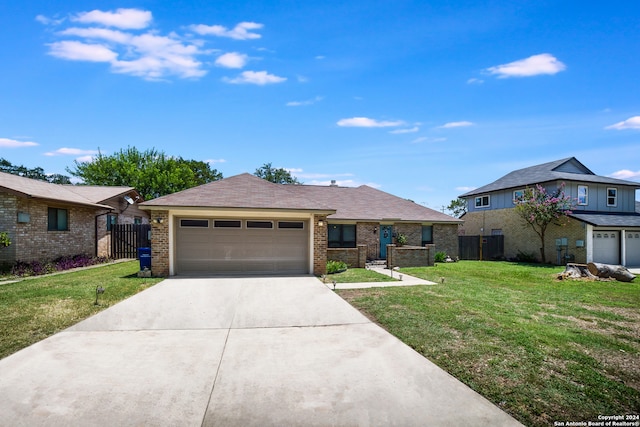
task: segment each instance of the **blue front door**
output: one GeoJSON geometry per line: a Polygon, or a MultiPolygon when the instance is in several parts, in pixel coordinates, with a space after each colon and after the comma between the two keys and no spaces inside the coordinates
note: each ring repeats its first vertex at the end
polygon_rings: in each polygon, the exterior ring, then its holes
{"type": "Polygon", "coordinates": [[[385,259],[387,251],[386,245],[392,243],[392,226],[388,225],[380,226],[380,258],[385,259]]]}

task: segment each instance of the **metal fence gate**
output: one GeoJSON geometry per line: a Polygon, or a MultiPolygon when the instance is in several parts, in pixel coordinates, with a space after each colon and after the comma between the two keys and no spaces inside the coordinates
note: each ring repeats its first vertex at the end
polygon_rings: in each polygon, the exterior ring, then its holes
{"type": "Polygon", "coordinates": [[[138,248],[145,247],[150,247],[150,236],[151,224],[113,224],[111,230],[111,256],[116,259],[127,258],[138,258],[138,248]]]}
{"type": "Polygon", "coordinates": [[[504,235],[497,235],[495,236],[458,236],[459,242],[459,253],[460,259],[467,260],[496,260],[504,258],[504,235]]]}

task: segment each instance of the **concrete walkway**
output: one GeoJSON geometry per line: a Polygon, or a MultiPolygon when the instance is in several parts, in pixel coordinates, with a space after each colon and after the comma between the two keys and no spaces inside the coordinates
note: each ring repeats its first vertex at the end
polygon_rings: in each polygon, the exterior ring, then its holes
{"type": "MultiPolygon", "coordinates": [[[[369,270],[400,280],[395,281],[381,282],[342,283],[336,283],[335,288],[336,290],[347,289],[357,289],[377,287],[413,286],[422,285],[435,285],[435,283],[430,281],[425,280],[396,271],[393,271],[384,267],[370,267],[369,270]]],[[[331,275],[328,275],[325,281],[325,285],[331,289],[335,289],[331,280],[331,275]]]]}
{"type": "Polygon", "coordinates": [[[423,426],[517,426],[515,420],[373,323],[312,276],[279,278],[168,279],[70,328],[0,361],[0,425],[23,426],[423,426]]]}

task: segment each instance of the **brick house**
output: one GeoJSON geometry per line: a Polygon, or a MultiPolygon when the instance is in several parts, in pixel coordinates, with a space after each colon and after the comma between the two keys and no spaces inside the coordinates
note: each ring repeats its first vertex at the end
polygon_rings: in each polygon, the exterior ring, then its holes
{"type": "Polygon", "coordinates": [[[435,250],[444,251],[453,256],[457,255],[457,231],[460,220],[365,185],[356,188],[335,186],[291,185],[275,184],[246,173],[141,203],[141,209],[149,211],[152,224],[152,270],[155,275],[278,274],[321,274],[325,272],[327,259],[344,260],[353,266],[363,266],[364,260],[386,258],[387,245],[393,243],[399,234],[405,235],[409,246],[432,245],[435,250]]]}
{"type": "Polygon", "coordinates": [[[0,265],[11,265],[17,261],[46,261],[63,256],[70,256],[82,254],[90,256],[96,255],[107,256],[109,252],[110,224],[132,222],[148,223],[148,214],[138,209],[137,204],[140,199],[137,191],[130,187],[115,187],[59,185],[0,172],[0,231],[7,232],[12,243],[8,247],[0,248],[0,265]]]}
{"type": "Polygon", "coordinates": [[[545,252],[549,262],[563,264],[567,261],[621,264],[631,267],[640,266],[640,215],[637,211],[636,192],[640,187],[640,183],[596,175],[574,157],[571,157],[514,171],[489,184],[459,196],[467,201],[468,211],[463,217],[464,223],[460,233],[467,235],[504,235],[504,255],[506,259],[515,258],[520,254],[529,254],[539,257],[540,240],[538,236],[516,213],[514,208],[518,197],[522,195],[525,188],[539,184],[549,192],[555,191],[564,182],[564,193],[576,201],[566,225],[560,226],[551,224],[547,230],[545,252]]]}

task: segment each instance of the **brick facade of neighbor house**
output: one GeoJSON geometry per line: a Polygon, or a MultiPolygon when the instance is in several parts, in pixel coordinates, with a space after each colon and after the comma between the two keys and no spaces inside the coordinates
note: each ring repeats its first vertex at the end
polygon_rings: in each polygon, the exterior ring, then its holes
{"type": "Polygon", "coordinates": [[[27,262],[38,261],[46,262],[62,256],[84,255],[93,256],[95,252],[95,209],[59,202],[47,203],[41,200],[19,197],[5,193],[0,193],[0,231],[8,231],[12,243],[9,247],[0,249],[0,264],[12,264],[16,261],[23,261],[27,262]],[[48,231],[48,207],[68,210],[68,231],[48,231]],[[29,218],[28,222],[18,222],[18,213],[27,214],[29,218]]]}
{"type": "Polygon", "coordinates": [[[314,255],[313,264],[313,274],[317,276],[324,274],[326,274],[327,252],[327,227],[328,227],[326,215],[314,215],[313,222],[314,222],[313,251],[314,255]],[[322,221],[323,225],[321,226],[318,225],[319,221],[322,221]]]}
{"type": "Polygon", "coordinates": [[[422,246],[422,225],[418,223],[398,223],[393,225],[393,230],[396,235],[403,234],[407,239],[406,246],[422,246]]]}
{"type": "Polygon", "coordinates": [[[458,235],[459,224],[433,224],[433,242],[435,245],[435,252],[445,252],[449,257],[455,258],[459,256],[458,235]]]}
{"type": "Polygon", "coordinates": [[[151,214],[152,219],[151,224],[151,268],[153,276],[168,277],[170,272],[169,232],[169,215],[168,211],[152,211],[151,214]]]}
{"type": "MultiPolygon", "coordinates": [[[[531,227],[516,213],[515,209],[498,209],[493,211],[468,213],[464,215],[465,224],[461,228],[461,232],[465,235],[490,235],[498,230],[504,235],[504,254],[506,259],[515,259],[520,253],[532,256],[540,260],[540,238],[531,227]],[[485,230],[481,234],[481,229],[485,230]]],[[[545,251],[547,262],[556,262],[558,258],[554,239],[566,237],[569,244],[568,251],[569,255],[573,255],[571,262],[586,263],[586,246],[576,247],[576,240],[586,241],[586,229],[581,222],[571,218],[565,218],[565,225],[561,226],[550,224],[545,232],[545,251]]]]}

